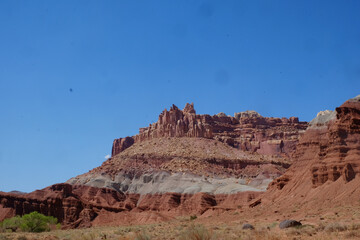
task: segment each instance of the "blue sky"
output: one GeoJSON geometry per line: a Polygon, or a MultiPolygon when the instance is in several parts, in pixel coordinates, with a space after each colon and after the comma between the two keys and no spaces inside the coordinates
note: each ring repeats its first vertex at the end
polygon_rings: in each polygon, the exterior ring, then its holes
{"type": "Polygon", "coordinates": [[[310,121],[320,110],[335,108],[350,98],[360,94],[360,1],[240,1],[154,1],[88,1],[24,1],[2,0],[0,7],[0,191],[20,190],[27,192],[66,180],[100,165],[110,153],[113,139],[136,134],[139,128],[157,120],[158,113],[174,104],[182,108],[186,102],[194,102],[198,113],[214,114],[224,112],[231,115],[238,111],[255,110],[265,116],[286,117],[297,116],[302,120],[310,121]]]}

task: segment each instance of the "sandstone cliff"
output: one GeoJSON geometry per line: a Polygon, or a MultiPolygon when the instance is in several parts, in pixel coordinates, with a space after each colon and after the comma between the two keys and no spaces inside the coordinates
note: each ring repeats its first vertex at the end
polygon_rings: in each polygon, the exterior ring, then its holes
{"type": "Polygon", "coordinates": [[[341,206],[358,204],[360,192],[359,186],[360,184],[360,113],[360,95],[347,101],[339,107],[334,112],[330,111],[320,112],[316,118],[311,122],[305,133],[301,137],[294,156],[294,162],[284,175],[273,181],[265,195],[256,201],[250,206],[265,210],[289,212],[293,211],[302,213],[302,217],[321,211],[332,209],[337,212],[341,206]]]}
{"type": "Polygon", "coordinates": [[[289,157],[295,150],[299,135],[307,126],[307,122],[299,122],[298,118],[294,117],[288,118],[273,118],[263,117],[255,111],[250,111],[235,113],[235,117],[226,116],[223,112],[213,116],[207,115],[197,115],[193,104],[187,104],[183,110],[178,109],[174,104],[169,111],[165,110],[160,114],[157,122],[149,125],[149,127],[141,128],[137,136],[115,139],[113,143],[112,156],[114,156],[137,142],[141,142],[155,138],[168,137],[199,137],[213,139],[223,142],[231,146],[245,151],[256,152],[267,155],[277,155],[289,157]]]}

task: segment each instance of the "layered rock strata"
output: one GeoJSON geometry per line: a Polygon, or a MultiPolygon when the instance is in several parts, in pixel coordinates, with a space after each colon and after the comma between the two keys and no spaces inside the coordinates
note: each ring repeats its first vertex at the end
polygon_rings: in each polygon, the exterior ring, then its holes
{"type": "Polygon", "coordinates": [[[282,157],[266,156],[255,153],[248,153],[231,147],[224,143],[212,139],[179,137],[175,138],[159,138],[138,143],[106,161],[99,167],[69,180],[68,183],[75,185],[84,185],[109,188],[118,191],[141,194],[152,194],[172,192],[193,194],[200,192],[215,194],[229,194],[246,191],[265,191],[267,186],[274,178],[278,177],[290,166],[290,162],[282,157]]]}
{"type": "Polygon", "coordinates": [[[170,220],[179,215],[202,214],[209,210],[216,209],[225,211],[236,207],[233,206],[244,206],[250,201],[260,195],[255,192],[247,192],[229,195],[213,195],[204,193],[192,194],[169,193],[163,194],[149,194],[141,196],[138,194],[125,194],[121,192],[105,188],[98,188],[81,185],[56,184],[41,190],[38,190],[28,194],[19,195],[0,192],[0,220],[18,215],[23,215],[35,211],[37,211],[43,214],[56,217],[62,224],[63,228],[68,228],[87,227],[99,225],[116,224],[137,224],[170,220]]]}
{"type": "Polygon", "coordinates": [[[169,111],[166,109],[160,114],[157,122],[149,125],[149,127],[141,128],[137,136],[115,139],[113,143],[112,156],[114,156],[132,145],[133,143],[140,142],[156,138],[169,137],[199,137],[213,139],[223,142],[233,147],[246,151],[255,152],[268,155],[279,155],[289,157],[295,150],[299,134],[308,127],[306,122],[300,122],[297,117],[283,118],[273,118],[263,117],[255,111],[250,111],[235,113],[235,117],[226,116],[223,112],[213,116],[207,115],[197,115],[193,104],[187,104],[183,110],[178,109],[174,104],[169,111]]]}
{"type": "Polygon", "coordinates": [[[294,156],[294,162],[284,175],[276,179],[270,184],[269,189],[261,199],[257,199],[251,206],[261,208],[272,209],[276,208],[291,211],[296,207],[296,211],[306,213],[320,209],[333,208],[348,204],[358,204],[360,192],[359,186],[360,182],[360,99],[360,95],[347,101],[333,111],[328,111],[320,112],[301,137],[294,156]]]}

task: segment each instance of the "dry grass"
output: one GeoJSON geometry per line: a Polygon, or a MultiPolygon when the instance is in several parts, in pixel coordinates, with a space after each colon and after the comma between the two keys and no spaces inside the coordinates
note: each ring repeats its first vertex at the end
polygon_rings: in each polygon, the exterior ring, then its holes
{"type": "Polygon", "coordinates": [[[63,230],[59,230],[43,233],[31,233],[24,235],[24,233],[0,233],[0,240],[69,240],[148,240],[152,239],[167,240],[179,240],[183,239],[190,240],[212,240],[210,239],[223,240],[241,239],[248,240],[262,240],[309,239],[321,239],[325,240],[332,239],[360,239],[360,224],[345,224],[336,222],[324,224],[320,224],[316,226],[306,225],[296,228],[291,228],[283,230],[279,229],[277,222],[260,223],[254,224],[256,230],[242,230],[242,223],[216,224],[201,224],[198,219],[192,221],[187,217],[178,219],[170,222],[144,225],[108,227],[96,227],[85,229],[63,230]]]}
{"type": "Polygon", "coordinates": [[[331,223],[327,225],[324,227],[324,231],[329,233],[336,232],[342,232],[347,230],[347,226],[344,225],[336,222],[335,223],[331,223]]]}
{"type": "Polygon", "coordinates": [[[182,232],[180,233],[179,240],[208,240],[217,239],[214,233],[210,231],[202,225],[198,225],[192,224],[182,232]]]}

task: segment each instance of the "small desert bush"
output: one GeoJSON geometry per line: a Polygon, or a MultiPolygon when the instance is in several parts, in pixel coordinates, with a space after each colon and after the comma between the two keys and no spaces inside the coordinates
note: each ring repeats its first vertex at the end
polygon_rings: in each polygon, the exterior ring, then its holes
{"type": "Polygon", "coordinates": [[[23,236],[20,236],[16,239],[19,240],[27,240],[27,237],[23,236]]]}
{"type": "Polygon", "coordinates": [[[145,231],[141,231],[141,232],[136,233],[134,240],[151,240],[151,236],[146,233],[145,231]]]}
{"type": "Polygon", "coordinates": [[[216,238],[212,232],[211,232],[202,225],[196,225],[192,224],[182,232],[180,234],[179,239],[182,240],[211,240],[216,239],[216,238]]]}
{"type": "Polygon", "coordinates": [[[353,224],[349,226],[348,225],[348,230],[359,230],[360,228],[360,224],[353,224]]]}
{"type": "Polygon", "coordinates": [[[290,235],[295,235],[302,236],[300,235],[310,236],[314,236],[312,235],[316,234],[316,230],[313,226],[309,225],[301,225],[293,228],[289,228],[286,233],[286,234],[292,236],[290,235]]]}
{"type": "Polygon", "coordinates": [[[356,230],[351,230],[345,234],[345,238],[360,239],[360,232],[356,230]]]}
{"type": "Polygon", "coordinates": [[[278,224],[278,222],[275,222],[271,223],[268,227],[268,229],[272,229],[275,228],[278,224]]]}
{"type": "Polygon", "coordinates": [[[194,220],[198,218],[197,217],[196,215],[191,215],[190,218],[190,220],[194,220]]]}
{"type": "Polygon", "coordinates": [[[95,240],[97,236],[96,235],[94,232],[89,232],[91,233],[83,233],[79,235],[72,236],[71,239],[74,240],[95,240]]]}
{"type": "Polygon", "coordinates": [[[6,231],[15,232],[20,230],[26,232],[39,232],[50,231],[51,228],[55,228],[55,226],[59,227],[59,225],[57,225],[57,219],[53,217],[49,216],[46,216],[35,211],[29,214],[27,214],[21,217],[19,216],[7,219],[0,223],[0,228],[4,231],[6,231]]]}
{"type": "Polygon", "coordinates": [[[337,223],[331,223],[329,224],[324,227],[324,231],[329,233],[334,232],[340,232],[345,231],[347,230],[347,226],[337,223]]]}

